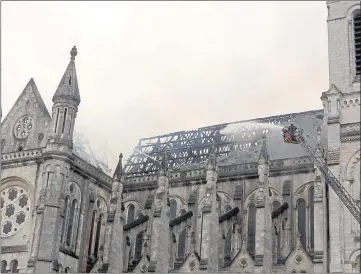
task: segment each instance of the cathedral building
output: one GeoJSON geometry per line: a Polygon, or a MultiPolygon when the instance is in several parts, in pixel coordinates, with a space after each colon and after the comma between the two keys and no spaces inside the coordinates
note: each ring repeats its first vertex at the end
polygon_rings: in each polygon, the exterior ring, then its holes
{"type": "Polygon", "coordinates": [[[130,158],[123,161],[121,153],[114,174],[109,175],[105,166],[86,152],[74,129],[81,96],[75,67],[76,47],[72,48],[70,61],[53,96],[53,105],[50,114],[45,106],[34,80],[30,80],[1,125],[1,273],[42,273],[57,272],[62,273],[183,272],[282,273],[360,273],[360,221],[353,217],[360,214],[360,84],[361,62],[361,17],[359,1],[326,1],[328,10],[329,56],[329,90],[319,94],[324,109],[217,125],[141,139],[130,158]],[[304,145],[283,142],[282,128],[291,124],[303,130],[304,143],[311,147],[311,156],[304,145]],[[326,170],[331,172],[343,187],[331,187],[329,177],[324,176],[326,170]],[[356,213],[352,214],[340,191],[348,197],[356,213]]]}

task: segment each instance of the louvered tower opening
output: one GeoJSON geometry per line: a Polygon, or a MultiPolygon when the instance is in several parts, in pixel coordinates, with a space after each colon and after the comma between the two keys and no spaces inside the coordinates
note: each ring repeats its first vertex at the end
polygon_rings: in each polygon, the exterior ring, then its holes
{"type": "Polygon", "coordinates": [[[355,15],[354,18],[354,30],[355,50],[355,61],[356,71],[356,75],[360,75],[361,73],[361,14],[360,10],[358,10],[355,15]]]}

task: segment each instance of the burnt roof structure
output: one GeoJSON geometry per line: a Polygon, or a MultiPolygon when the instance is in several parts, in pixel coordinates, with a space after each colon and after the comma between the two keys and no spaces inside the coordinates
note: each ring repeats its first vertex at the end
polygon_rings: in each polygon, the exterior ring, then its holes
{"type": "MultiPolygon", "coordinates": [[[[217,157],[226,158],[234,152],[246,152],[253,151],[260,145],[263,134],[267,135],[267,143],[271,142],[278,147],[283,145],[281,128],[287,124],[292,123],[301,127],[312,136],[316,136],[316,129],[321,123],[323,116],[323,110],[314,110],[305,112],[288,114],[222,124],[210,126],[188,131],[181,131],[158,136],[140,139],[138,144],[133,153],[127,161],[124,170],[127,176],[138,176],[152,174],[156,173],[159,169],[166,150],[167,152],[167,162],[168,168],[175,170],[183,166],[189,166],[203,164],[209,156],[210,150],[214,144],[217,157]]],[[[300,147],[296,153],[304,156],[300,147]]],[[[280,158],[293,157],[286,154],[280,158]]]]}

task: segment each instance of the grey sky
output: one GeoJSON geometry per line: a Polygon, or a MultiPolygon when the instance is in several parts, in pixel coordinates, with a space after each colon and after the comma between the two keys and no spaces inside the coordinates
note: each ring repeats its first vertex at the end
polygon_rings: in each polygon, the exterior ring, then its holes
{"type": "Polygon", "coordinates": [[[7,1],[2,3],[2,22],[1,26],[2,42],[2,93],[3,117],[7,114],[29,80],[32,76],[49,110],[52,96],[69,61],[71,48],[75,45],[79,48],[76,62],[81,98],[76,128],[87,135],[95,151],[105,146],[116,156],[122,151],[127,158],[140,138],[226,122],[322,108],[320,96],[328,87],[327,29],[326,21],[327,10],[325,1],[301,2],[138,2],[55,2],[19,2],[7,1]]]}

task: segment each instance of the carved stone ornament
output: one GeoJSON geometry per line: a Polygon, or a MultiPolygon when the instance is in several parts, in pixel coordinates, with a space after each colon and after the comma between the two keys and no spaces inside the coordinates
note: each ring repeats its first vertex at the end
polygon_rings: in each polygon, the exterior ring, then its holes
{"type": "Polygon", "coordinates": [[[140,267],[140,271],[143,273],[147,272],[148,267],[146,266],[148,265],[144,264],[140,267]]]}
{"type": "Polygon", "coordinates": [[[247,259],[245,258],[241,258],[239,261],[239,265],[243,268],[245,268],[248,264],[247,259]]]}
{"type": "Polygon", "coordinates": [[[212,205],[211,194],[212,193],[207,193],[205,199],[204,203],[204,207],[208,207],[212,205]]]}
{"type": "Polygon", "coordinates": [[[195,268],[196,266],[196,265],[194,260],[193,260],[189,262],[189,267],[192,272],[195,268]]]}
{"type": "Polygon", "coordinates": [[[263,203],[264,201],[264,189],[263,187],[259,187],[255,194],[255,197],[256,203],[263,203]]]}
{"type": "Polygon", "coordinates": [[[301,255],[297,255],[295,258],[295,262],[296,264],[300,264],[303,260],[303,257],[301,255]]]}
{"type": "Polygon", "coordinates": [[[25,117],[22,117],[15,123],[13,131],[15,138],[19,139],[23,139],[27,138],[30,134],[33,128],[33,120],[32,118],[28,116],[23,116],[25,117]]]}

